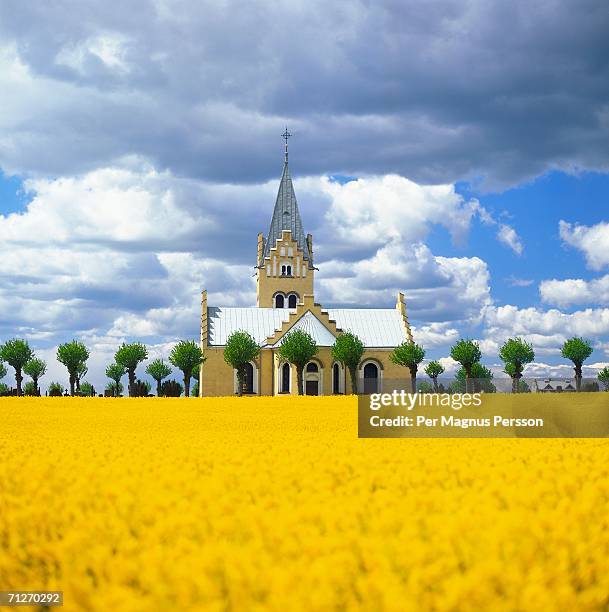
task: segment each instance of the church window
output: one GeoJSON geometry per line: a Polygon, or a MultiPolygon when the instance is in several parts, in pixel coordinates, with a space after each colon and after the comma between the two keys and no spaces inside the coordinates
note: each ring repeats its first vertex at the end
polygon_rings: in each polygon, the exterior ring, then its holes
{"type": "Polygon", "coordinates": [[[309,362],[306,367],[306,372],[313,373],[319,372],[318,371],[318,367],[316,363],[314,362],[309,362]]]}
{"type": "Polygon", "coordinates": [[[285,256],[285,247],[281,247],[280,250],[280,254],[281,256],[285,256]]]}
{"type": "Polygon", "coordinates": [[[281,294],[277,294],[275,297],[275,308],[284,308],[284,296],[281,294]]]}
{"type": "Polygon", "coordinates": [[[285,363],[282,367],[281,371],[282,375],[281,380],[282,380],[282,384],[281,393],[290,393],[290,363],[285,363]]]}
{"type": "Polygon", "coordinates": [[[293,256],[293,248],[291,247],[289,247],[287,253],[288,251],[288,256],[293,256]]]}
{"type": "Polygon", "coordinates": [[[271,272],[271,268],[270,264],[267,264],[266,268],[267,274],[267,276],[270,276],[271,272]]]}
{"type": "Polygon", "coordinates": [[[288,307],[294,310],[297,306],[297,299],[298,299],[296,294],[290,294],[288,297],[288,307]]]}

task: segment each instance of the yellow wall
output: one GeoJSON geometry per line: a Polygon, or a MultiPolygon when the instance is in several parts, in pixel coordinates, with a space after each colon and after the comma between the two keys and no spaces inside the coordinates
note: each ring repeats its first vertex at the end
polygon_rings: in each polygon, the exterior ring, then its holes
{"type": "MultiPolygon", "coordinates": [[[[314,270],[308,267],[308,263],[303,257],[303,251],[299,249],[297,243],[292,239],[290,230],[283,230],[281,239],[278,239],[276,245],[270,247],[270,255],[264,259],[263,266],[257,269],[257,307],[274,307],[273,298],[276,292],[287,294],[291,292],[297,293],[301,302],[305,294],[313,295],[314,279],[314,270]],[[292,276],[281,276],[281,266],[283,262],[292,266],[292,276]],[[288,255],[291,249],[292,255],[288,255]]],[[[259,236],[259,245],[258,252],[261,253],[261,236],[259,236]]]]}

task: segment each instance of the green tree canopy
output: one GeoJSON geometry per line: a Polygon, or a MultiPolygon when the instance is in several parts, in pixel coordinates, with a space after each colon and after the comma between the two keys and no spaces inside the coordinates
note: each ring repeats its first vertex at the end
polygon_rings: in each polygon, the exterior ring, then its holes
{"type": "Polygon", "coordinates": [[[332,348],[332,355],[335,360],[338,361],[349,371],[351,382],[352,393],[355,395],[358,391],[357,386],[357,369],[360,363],[365,350],[363,343],[358,336],[351,332],[344,332],[337,337],[332,348]]]}
{"type": "Polygon", "coordinates": [[[23,368],[23,372],[31,378],[34,385],[35,395],[39,395],[40,393],[38,384],[39,380],[46,372],[47,366],[46,362],[39,358],[34,357],[27,362],[23,368]]]}
{"type": "Polygon", "coordinates": [[[81,342],[77,340],[72,340],[71,342],[65,343],[59,346],[57,352],[57,360],[67,368],[69,374],[70,392],[72,396],[75,394],[76,383],[79,376],[86,367],[86,363],[89,357],[89,352],[86,346],[81,342]]]}
{"type": "Polygon", "coordinates": [[[478,343],[469,339],[460,339],[451,349],[451,358],[459,363],[464,369],[466,377],[466,391],[471,393],[472,368],[474,364],[479,362],[481,358],[481,351],[478,343]]]}
{"type": "Polygon", "coordinates": [[[121,379],[126,373],[125,368],[121,365],[116,363],[112,363],[106,367],[105,373],[108,378],[113,382],[110,386],[110,388],[114,397],[119,397],[122,392],[123,388],[121,383],[121,379]]]}
{"type": "Polygon", "coordinates": [[[433,388],[435,392],[438,392],[438,377],[444,373],[445,369],[438,361],[430,361],[424,370],[427,375],[433,382],[433,388]]]}
{"type": "Polygon", "coordinates": [[[454,391],[462,393],[465,392],[470,393],[483,391],[487,393],[492,393],[496,392],[496,387],[492,382],[493,374],[488,368],[477,362],[471,365],[469,387],[468,391],[468,387],[467,372],[463,366],[456,372],[456,380],[452,387],[454,391]]]}
{"type": "Polygon", "coordinates": [[[162,380],[166,378],[171,375],[172,371],[171,367],[165,363],[162,359],[158,358],[148,364],[146,368],[146,372],[156,381],[157,385],[157,396],[160,397],[161,395],[161,386],[162,380]]]}
{"type": "Polygon", "coordinates": [[[92,384],[86,381],[83,381],[80,385],[80,394],[84,396],[91,397],[95,397],[96,393],[95,389],[92,384]]]}
{"type": "Polygon", "coordinates": [[[62,385],[58,382],[52,382],[49,384],[48,391],[48,395],[51,396],[62,396],[64,393],[64,389],[62,385]]]}
{"type": "Polygon", "coordinates": [[[593,349],[589,340],[578,337],[572,337],[564,342],[561,352],[563,357],[572,361],[574,365],[576,384],[576,390],[581,391],[582,369],[583,363],[589,358],[593,351],[593,349]]]}
{"type": "Polygon", "coordinates": [[[260,347],[252,336],[248,333],[241,330],[237,330],[228,337],[224,350],[224,359],[226,363],[236,370],[238,382],[238,396],[242,395],[245,382],[245,369],[248,363],[256,359],[260,352],[260,347]]]}
{"type": "Polygon", "coordinates": [[[173,348],[169,357],[169,362],[183,373],[184,387],[184,394],[187,399],[190,395],[190,383],[193,369],[200,366],[206,359],[200,346],[193,340],[180,340],[173,348]]]}
{"type": "Polygon", "coordinates": [[[599,383],[601,383],[604,387],[605,391],[609,391],[609,367],[605,367],[601,370],[600,370],[597,376],[599,383]]]}
{"type": "Polygon", "coordinates": [[[134,396],[134,386],[136,379],[136,367],[142,362],[147,359],[148,355],[146,346],[140,343],[131,343],[129,344],[123,343],[117,351],[115,355],[115,362],[125,368],[129,381],[129,396],[134,396]]]}
{"type": "Polygon", "coordinates": [[[291,363],[296,367],[297,375],[298,391],[299,395],[303,395],[304,391],[303,386],[303,374],[305,365],[317,354],[318,348],[316,343],[312,336],[303,330],[298,329],[287,333],[283,336],[279,350],[279,354],[281,358],[291,363]]]}
{"type": "Polygon", "coordinates": [[[0,361],[0,379],[4,378],[7,374],[7,370],[6,367],[2,361],[0,361]]]}
{"type": "Polygon", "coordinates": [[[519,382],[525,365],[535,360],[535,354],[531,345],[519,337],[514,338],[509,338],[501,347],[499,351],[499,356],[506,366],[504,370],[512,379],[512,392],[517,393],[519,389],[519,382]]]}
{"type": "Polygon", "coordinates": [[[423,347],[411,341],[406,341],[395,348],[392,352],[389,357],[394,364],[403,366],[409,369],[411,382],[411,388],[412,392],[416,392],[417,387],[416,382],[418,366],[423,360],[425,356],[425,351],[423,347]]]}
{"type": "Polygon", "coordinates": [[[22,395],[22,383],[23,379],[22,370],[26,363],[34,357],[33,351],[26,340],[15,338],[5,342],[4,344],[0,345],[0,360],[4,361],[14,368],[15,372],[16,385],[18,395],[22,395]]]}

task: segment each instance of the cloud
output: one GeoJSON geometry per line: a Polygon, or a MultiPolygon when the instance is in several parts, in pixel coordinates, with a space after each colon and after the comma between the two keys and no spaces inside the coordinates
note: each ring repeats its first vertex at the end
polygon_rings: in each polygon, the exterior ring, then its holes
{"type": "Polygon", "coordinates": [[[588,281],[583,279],[545,280],[540,283],[540,294],[542,301],[551,304],[561,307],[586,304],[609,305],[609,274],[602,277],[588,281]]]}
{"type": "Polygon", "coordinates": [[[559,224],[559,231],[561,239],[567,244],[583,252],[585,256],[587,263],[592,269],[597,270],[601,269],[609,264],[609,223],[602,222],[592,226],[588,226],[576,224],[574,225],[561,220],[559,224]]]}
{"type": "Polygon", "coordinates": [[[511,276],[505,280],[512,286],[515,287],[527,287],[533,285],[534,281],[533,279],[527,279],[519,278],[511,276]]]}
{"type": "Polygon", "coordinates": [[[521,255],[524,249],[522,241],[512,226],[504,224],[500,224],[497,234],[498,239],[512,250],[516,255],[521,255]]]}
{"type": "Polygon", "coordinates": [[[100,1],[39,3],[32,0],[6,0],[0,4],[0,89],[3,93],[3,112],[0,118],[0,166],[12,172],[71,175],[110,165],[127,154],[143,156],[159,169],[169,169],[176,175],[218,182],[263,182],[275,176],[279,133],[287,121],[305,174],[399,174],[424,184],[482,177],[482,187],[497,188],[538,176],[551,169],[607,169],[606,145],[609,128],[607,104],[606,40],[609,18],[603,0],[588,1],[585,12],[575,4],[553,1],[533,5],[523,0],[509,3],[445,0],[432,3],[382,1],[372,6],[365,3],[272,3],[260,0],[247,3],[140,0],[115,7],[111,14],[100,1]]]}

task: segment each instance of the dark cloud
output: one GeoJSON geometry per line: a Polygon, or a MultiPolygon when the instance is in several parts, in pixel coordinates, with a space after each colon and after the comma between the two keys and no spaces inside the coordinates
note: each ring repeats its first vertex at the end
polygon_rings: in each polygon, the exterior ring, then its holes
{"type": "Polygon", "coordinates": [[[12,98],[21,110],[4,118],[0,164],[11,171],[68,174],[94,168],[129,154],[141,154],[178,175],[228,182],[254,182],[276,177],[281,144],[277,137],[286,121],[294,132],[293,151],[299,174],[342,173],[357,174],[397,172],[420,182],[446,182],[483,177],[487,186],[501,187],[536,176],[552,168],[607,169],[606,143],[609,135],[609,14],[605,0],[530,2],[443,1],[430,3],[403,1],[333,3],[197,2],[182,0],[133,0],[115,5],[89,0],[58,0],[50,4],[27,0],[5,0],[0,6],[0,31],[5,45],[12,46],[42,89],[25,81],[8,81],[12,98]]]}

